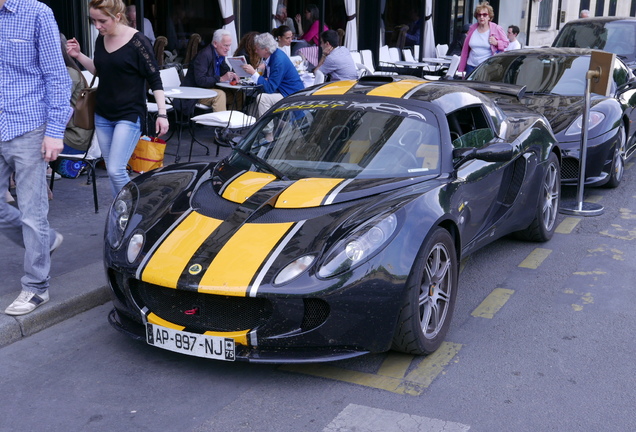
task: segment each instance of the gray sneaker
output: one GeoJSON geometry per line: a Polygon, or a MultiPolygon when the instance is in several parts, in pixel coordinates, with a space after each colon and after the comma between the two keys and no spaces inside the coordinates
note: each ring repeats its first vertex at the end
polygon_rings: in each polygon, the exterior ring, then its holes
{"type": "Polygon", "coordinates": [[[50,254],[52,254],[62,243],[64,239],[64,238],[62,234],[56,231],[55,234],[55,239],[53,244],[50,249],[50,254]]]}
{"type": "Polygon", "coordinates": [[[27,314],[31,312],[39,306],[49,301],[49,294],[47,290],[41,295],[26,291],[23,290],[14,302],[5,309],[5,314],[15,316],[27,314]]]}

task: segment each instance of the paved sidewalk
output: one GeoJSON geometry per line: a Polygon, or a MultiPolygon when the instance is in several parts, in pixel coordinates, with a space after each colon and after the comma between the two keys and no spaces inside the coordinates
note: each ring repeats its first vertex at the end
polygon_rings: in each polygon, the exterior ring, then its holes
{"type": "MultiPolygon", "coordinates": [[[[23,274],[23,250],[0,235],[0,284],[0,348],[110,300],[103,264],[103,240],[105,221],[112,198],[106,171],[98,168],[97,180],[99,203],[99,213],[94,213],[92,187],[86,184],[86,175],[76,179],[60,179],[55,181],[53,192],[54,198],[50,203],[49,220],[52,227],[64,235],[64,241],[52,256],[50,291],[50,301],[29,314],[17,317],[5,315],[4,310],[20,293],[20,279],[23,274]]],[[[221,148],[220,157],[215,157],[216,147],[211,140],[211,129],[196,128],[196,137],[210,146],[210,155],[206,157],[204,147],[194,144],[192,161],[215,161],[228,154],[230,149],[221,148]]],[[[181,161],[186,163],[190,144],[190,135],[184,132],[180,150],[181,161]]],[[[176,147],[176,137],[168,141],[167,152],[174,154],[176,147]]],[[[164,164],[174,164],[174,156],[166,155],[164,164]]]]}

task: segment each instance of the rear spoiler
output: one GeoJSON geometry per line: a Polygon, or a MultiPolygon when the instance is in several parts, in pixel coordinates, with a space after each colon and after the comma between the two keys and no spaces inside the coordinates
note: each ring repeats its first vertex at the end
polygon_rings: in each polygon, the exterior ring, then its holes
{"type": "Polygon", "coordinates": [[[520,100],[525,96],[526,86],[522,86],[510,84],[476,81],[468,81],[465,80],[461,81],[445,81],[444,84],[455,84],[465,86],[483,93],[494,93],[511,96],[515,97],[520,100]]]}

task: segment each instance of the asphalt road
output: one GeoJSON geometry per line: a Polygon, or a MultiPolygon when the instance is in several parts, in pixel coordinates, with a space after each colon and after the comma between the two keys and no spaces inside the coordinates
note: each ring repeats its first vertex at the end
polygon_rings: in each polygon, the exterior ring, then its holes
{"type": "MultiPolygon", "coordinates": [[[[434,355],[424,358],[389,353],[370,355],[349,361],[299,366],[256,365],[205,360],[168,352],[131,340],[111,329],[106,320],[109,304],[100,306],[0,349],[0,431],[102,431],[106,430],[229,431],[567,431],[636,430],[636,380],[634,373],[636,318],[634,281],[636,277],[636,176],[633,162],[628,165],[624,182],[617,190],[587,189],[585,198],[605,206],[604,215],[585,218],[560,215],[558,233],[546,244],[525,243],[506,237],[463,261],[457,307],[446,344],[434,355]]],[[[569,188],[563,194],[572,198],[576,190],[569,188]]]]}

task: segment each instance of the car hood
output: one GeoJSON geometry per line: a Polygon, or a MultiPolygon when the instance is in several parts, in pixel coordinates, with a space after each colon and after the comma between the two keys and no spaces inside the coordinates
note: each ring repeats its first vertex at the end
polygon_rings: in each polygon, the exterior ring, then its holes
{"type": "Polygon", "coordinates": [[[270,174],[250,171],[231,172],[230,167],[219,164],[209,179],[202,181],[192,194],[189,210],[172,221],[168,230],[163,224],[160,241],[152,248],[137,272],[142,281],[162,286],[221,295],[240,296],[254,296],[262,284],[268,284],[281,268],[303,255],[321,256],[336,242],[370,220],[395,211],[441,183],[432,177],[392,179],[360,179],[307,178],[289,181],[283,181],[270,174]]]}

